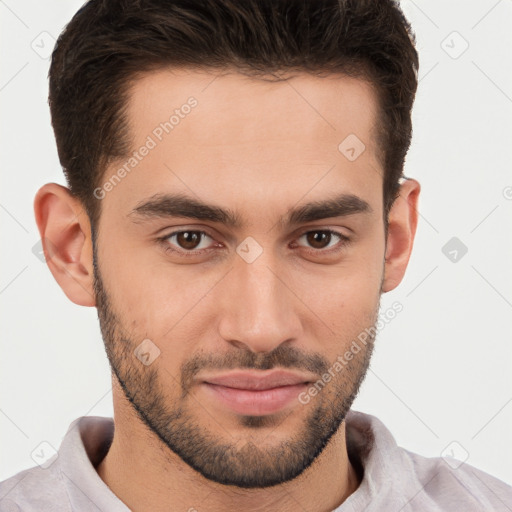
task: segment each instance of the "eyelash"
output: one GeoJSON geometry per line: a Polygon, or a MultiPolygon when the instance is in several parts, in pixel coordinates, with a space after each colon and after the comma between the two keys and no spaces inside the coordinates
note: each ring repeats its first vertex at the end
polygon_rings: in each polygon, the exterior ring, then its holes
{"type": "MultiPolygon", "coordinates": [[[[198,233],[202,236],[204,235],[213,239],[213,237],[205,231],[201,230],[185,229],[175,231],[157,239],[162,245],[166,253],[171,253],[186,257],[197,257],[213,250],[215,248],[211,248],[196,250],[192,250],[188,251],[183,249],[174,249],[169,243],[170,238],[181,233],[189,232],[198,233]]],[[[305,231],[299,235],[299,239],[305,235],[312,233],[327,233],[340,238],[339,247],[327,249],[319,249],[309,248],[309,252],[314,253],[319,255],[336,253],[342,250],[351,242],[350,238],[337,231],[329,229],[316,229],[305,231]]]]}

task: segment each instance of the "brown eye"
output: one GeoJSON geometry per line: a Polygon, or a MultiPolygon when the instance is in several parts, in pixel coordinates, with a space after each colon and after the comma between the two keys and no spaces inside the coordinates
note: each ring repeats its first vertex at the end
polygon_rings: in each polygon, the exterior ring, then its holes
{"type": "Polygon", "coordinates": [[[304,233],[298,240],[305,240],[305,244],[299,242],[299,245],[320,251],[326,249],[330,249],[338,245],[348,242],[348,238],[340,233],[330,230],[317,230],[304,233]]]}
{"type": "Polygon", "coordinates": [[[314,231],[306,234],[306,238],[311,247],[318,249],[322,249],[328,246],[330,242],[332,237],[330,232],[322,231],[314,231]]]}
{"type": "Polygon", "coordinates": [[[196,249],[201,240],[201,234],[197,232],[193,231],[184,231],[176,234],[176,240],[179,246],[184,249],[191,250],[196,249]]]}
{"type": "Polygon", "coordinates": [[[194,251],[208,248],[212,240],[208,234],[202,231],[195,230],[178,231],[170,234],[163,239],[172,251],[173,250],[194,251]]]}

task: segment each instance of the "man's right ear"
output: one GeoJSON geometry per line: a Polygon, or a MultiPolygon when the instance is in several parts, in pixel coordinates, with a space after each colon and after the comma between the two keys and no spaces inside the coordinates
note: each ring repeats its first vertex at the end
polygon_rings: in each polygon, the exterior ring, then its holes
{"type": "Polygon", "coordinates": [[[34,212],[47,264],[53,276],[68,298],[74,303],[84,306],[95,306],[93,279],[93,257],[91,231],[89,218],[80,201],[72,195],[68,188],[55,183],[47,183],[38,190],[34,200],[34,212]]]}

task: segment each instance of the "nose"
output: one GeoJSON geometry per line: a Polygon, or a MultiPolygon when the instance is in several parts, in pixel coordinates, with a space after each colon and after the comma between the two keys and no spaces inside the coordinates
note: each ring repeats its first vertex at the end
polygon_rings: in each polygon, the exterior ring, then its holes
{"type": "Polygon", "coordinates": [[[219,333],[222,338],[233,345],[256,352],[269,352],[281,344],[298,339],[302,329],[298,309],[300,302],[293,292],[292,286],[288,283],[285,275],[278,268],[273,260],[264,256],[265,252],[255,261],[249,264],[240,258],[229,273],[220,300],[221,318],[219,324],[219,333]]]}

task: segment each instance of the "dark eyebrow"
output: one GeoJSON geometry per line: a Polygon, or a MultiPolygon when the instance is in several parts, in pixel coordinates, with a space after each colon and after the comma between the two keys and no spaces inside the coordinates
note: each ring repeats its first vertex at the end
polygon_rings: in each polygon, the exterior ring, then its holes
{"type": "Polygon", "coordinates": [[[332,199],[322,200],[309,203],[289,211],[287,223],[291,225],[299,224],[333,217],[341,217],[359,213],[370,213],[373,211],[369,203],[357,196],[352,194],[342,194],[332,199]]]}
{"type": "Polygon", "coordinates": [[[176,217],[191,218],[225,224],[227,226],[235,228],[240,227],[242,223],[241,219],[235,212],[201,202],[191,197],[180,194],[157,194],[138,204],[128,215],[135,217],[135,223],[138,219],[161,217],[176,217]]]}
{"type": "MultiPolygon", "coordinates": [[[[157,194],[147,199],[142,201],[130,212],[129,216],[133,216],[135,222],[153,218],[177,217],[190,218],[219,223],[237,229],[243,225],[242,218],[236,213],[231,210],[204,203],[186,195],[178,194],[157,194]]],[[[366,201],[352,194],[342,194],[332,199],[315,201],[289,210],[285,218],[278,221],[279,226],[294,225],[327,218],[345,216],[359,213],[372,213],[372,208],[366,201]]]]}

